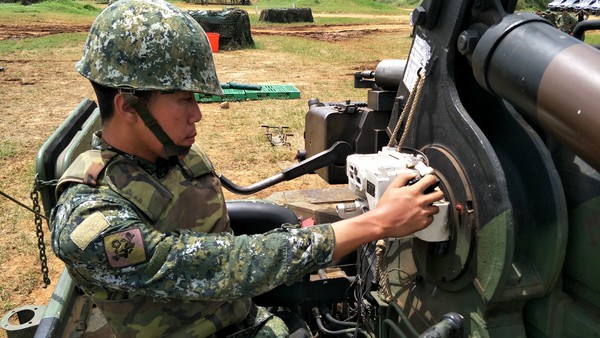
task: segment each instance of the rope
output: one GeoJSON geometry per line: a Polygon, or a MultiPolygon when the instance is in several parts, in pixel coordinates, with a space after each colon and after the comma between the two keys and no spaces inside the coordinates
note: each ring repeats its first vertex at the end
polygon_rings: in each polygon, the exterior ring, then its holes
{"type": "Polygon", "coordinates": [[[425,73],[422,68],[419,73],[419,79],[415,83],[401,114],[393,131],[388,144],[389,147],[393,146],[397,137],[399,131],[402,123],[408,112],[408,119],[405,127],[400,141],[397,146],[398,149],[401,149],[408,134],[413,119],[414,113],[416,106],[415,102],[418,102],[421,95],[422,90],[425,80],[425,73]]]}
{"type": "Polygon", "coordinates": [[[410,106],[412,106],[413,98],[417,88],[418,82],[415,82],[413,89],[410,93],[406,103],[398,120],[388,143],[388,147],[389,147],[393,146],[395,142],[402,123],[408,111],[410,106]]]}
{"type": "Polygon", "coordinates": [[[375,252],[377,264],[376,267],[379,283],[381,287],[378,291],[379,295],[387,302],[392,302],[393,298],[389,284],[389,281],[387,267],[384,259],[386,255],[387,249],[384,239],[377,240],[375,252]]]}
{"type": "MultiPolygon", "coordinates": [[[[388,144],[389,147],[393,146],[403,120],[408,112],[408,116],[404,130],[400,141],[397,146],[397,150],[401,150],[412,124],[416,107],[415,101],[418,103],[426,77],[424,70],[422,68],[419,73],[419,78],[410,94],[406,104],[398,120],[388,144]]],[[[378,240],[376,244],[376,248],[375,252],[376,256],[376,269],[380,286],[379,295],[388,303],[392,301],[393,299],[389,283],[388,272],[385,259],[387,248],[384,240],[378,240]]]]}
{"type": "Polygon", "coordinates": [[[417,82],[417,87],[415,96],[413,101],[411,107],[403,133],[400,141],[397,148],[401,150],[410,129],[416,108],[417,104],[414,102],[418,102],[421,95],[422,90],[425,80],[426,76],[424,71],[422,68],[419,74],[419,79],[417,82]]]}

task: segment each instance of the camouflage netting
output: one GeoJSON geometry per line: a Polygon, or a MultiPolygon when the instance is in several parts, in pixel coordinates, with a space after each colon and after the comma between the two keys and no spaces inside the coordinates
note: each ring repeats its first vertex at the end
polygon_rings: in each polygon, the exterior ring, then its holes
{"type": "Polygon", "coordinates": [[[219,50],[235,50],[242,49],[254,46],[254,42],[251,35],[249,17],[247,11],[236,8],[226,8],[221,11],[202,10],[204,11],[187,11],[202,27],[207,32],[214,32],[220,34],[219,43],[219,50]]]}
{"type": "Polygon", "coordinates": [[[314,22],[311,9],[309,8],[285,8],[283,9],[268,9],[261,11],[259,21],[281,23],[304,22],[314,22]]]}

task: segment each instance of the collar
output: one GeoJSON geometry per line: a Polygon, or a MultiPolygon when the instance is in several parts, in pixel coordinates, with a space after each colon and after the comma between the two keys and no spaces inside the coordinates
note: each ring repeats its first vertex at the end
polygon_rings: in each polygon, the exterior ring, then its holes
{"type": "Polygon", "coordinates": [[[152,175],[154,175],[159,179],[165,177],[169,172],[172,169],[180,163],[177,157],[171,157],[170,159],[158,158],[154,163],[123,151],[105,142],[102,138],[102,131],[96,131],[92,137],[92,148],[103,151],[112,151],[122,156],[131,161],[137,162],[145,171],[152,175]]]}

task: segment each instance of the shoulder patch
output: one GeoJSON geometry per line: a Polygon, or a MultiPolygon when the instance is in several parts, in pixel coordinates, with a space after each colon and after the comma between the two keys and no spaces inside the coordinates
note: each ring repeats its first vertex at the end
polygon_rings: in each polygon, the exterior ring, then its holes
{"type": "Polygon", "coordinates": [[[114,268],[121,268],[136,265],[147,261],[144,243],[141,231],[139,228],[132,228],[107,235],[103,237],[103,242],[109,265],[114,268]]]}
{"type": "Polygon", "coordinates": [[[100,212],[96,212],[89,216],[81,223],[71,232],[70,237],[71,241],[77,245],[81,250],[85,250],[91,241],[100,235],[101,232],[107,228],[108,228],[109,224],[104,217],[100,212]]]}

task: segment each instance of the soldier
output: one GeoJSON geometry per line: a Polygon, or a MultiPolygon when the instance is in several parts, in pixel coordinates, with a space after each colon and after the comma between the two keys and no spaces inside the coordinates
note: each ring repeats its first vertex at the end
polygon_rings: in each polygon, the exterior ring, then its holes
{"type": "Polygon", "coordinates": [[[568,34],[571,34],[574,28],[577,24],[578,23],[576,19],[566,10],[563,10],[563,11],[561,15],[557,20],[556,26],[557,24],[558,29],[568,34]]]}
{"type": "Polygon", "coordinates": [[[540,11],[537,11],[536,14],[537,15],[547,20],[556,27],[556,23],[557,19],[556,14],[549,10],[545,10],[544,12],[540,11]]]}
{"type": "Polygon", "coordinates": [[[76,69],[93,84],[101,114],[102,130],[94,135],[93,149],[79,156],[60,179],[57,188],[59,199],[51,217],[52,248],[64,263],[74,281],[100,307],[116,337],[223,337],[231,334],[238,337],[286,337],[289,329],[282,319],[253,304],[251,298],[285,282],[291,282],[353,251],[362,244],[382,238],[406,236],[429,225],[439,209],[431,204],[444,196],[439,190],[425,195],[424,190],[436,181],[430,174],[411,186],[405,185],[413,176],[404,174],[394,181],[375,209],[363,215],[331,224],[323,224],[305,228],[283,227],[259,236],[233,236],[220,183],[211,163],[195,144],[196,124],[202,116],[193,93],[221,94],[209,43],[199,24],[188,15],[163,0],[120,0],[104,9],[92,24],[81,60],[76,65],[76,69]]]}
{"type": "Polygon", "coordinates": [[[589,18],[589,13],[586,11],[582,9],[576,13],[578,23],[586,20],[589,18]]]}

